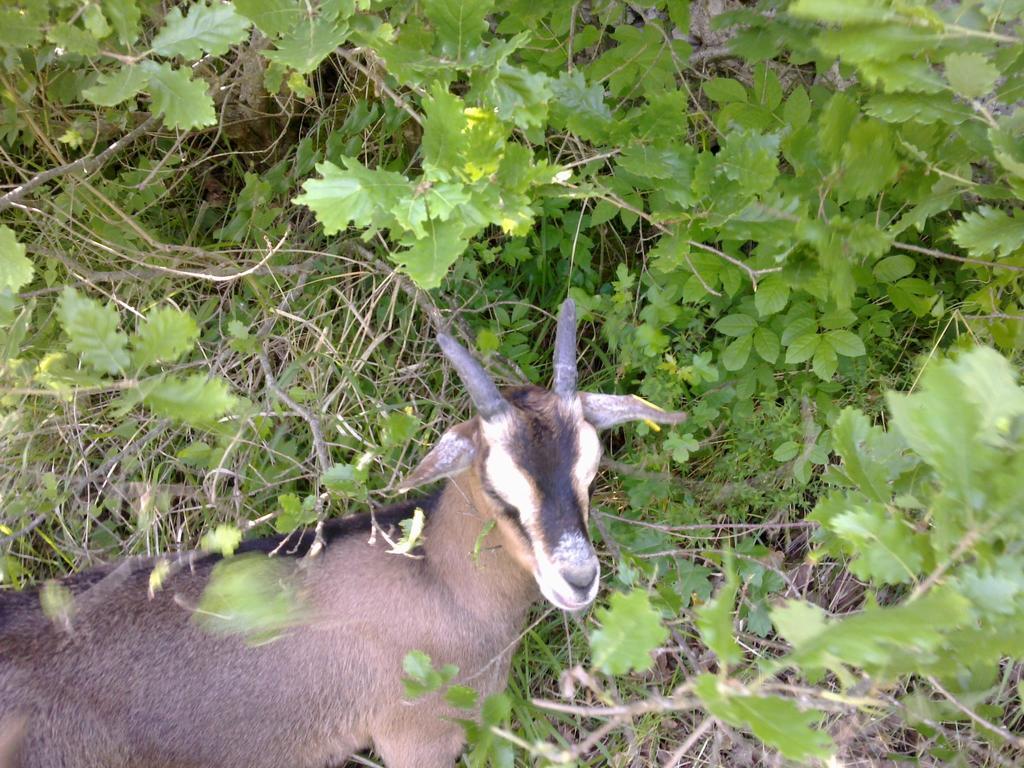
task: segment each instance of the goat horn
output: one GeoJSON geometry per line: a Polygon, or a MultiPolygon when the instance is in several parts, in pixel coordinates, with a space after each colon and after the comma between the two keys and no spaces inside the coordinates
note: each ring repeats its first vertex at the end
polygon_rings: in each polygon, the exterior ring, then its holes
{"type": "Polygon", "coordinates": [[[437,339],[442,351],[452,364],[481,416],[485,419],[489,419],[505,410],[508,406],[497,387],[482,367],[463,346],[450,336],[444,333],[438,333],[437,339]]]}
{"type": "Polygon", "coordinates": [[[566,299],[561,308],[557,325],[554,354],[554,372],[553,391],[558,395],[564,398],[572,398],[577,392],[576,333],[576,310],[574,300],[566,299]]]}

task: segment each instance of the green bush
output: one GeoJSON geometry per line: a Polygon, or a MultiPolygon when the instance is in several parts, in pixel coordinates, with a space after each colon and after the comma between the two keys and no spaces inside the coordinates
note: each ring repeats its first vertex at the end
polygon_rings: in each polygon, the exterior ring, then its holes
{"type": "MultiPolygon", "coordinates": [[[[690,421],[659,436],[641,425],[608,442],[614,471],[596,498],[595,534],[611,559],[610,597],[574,627],[543,616],[526,633],[506,698],[487,703],[484,727],[472,727],[471,765],[517,759],[592,765],[685,764],[699,753],[726,765],[768,762],[775,751],[796,762],[904,759],[947,764],[1013,764],[1021,758],[1024,536],[1020,526],[1024,396],[1016,378],[1024,336],[1024,146],[1022,6],[1018,1],[965,3],[805,0],[743,4],[486,0],[243,0],[162,5],[148,0],[20,0],[0,9],[3,181],[0,197],[0,578],[14,588],[109,557],[196,545],[205,531],[232,542],[239,531],[286,531],[366,505],[455,417],[458,394],[445,388],[430,329],[450,319],[507,380],[546,381],[550,324],[541,313],[570,294],[582,310],[591,388],[637,392],[664,406],[686,405],[690,421]]],[[[419,679],[443,679],[421,658],[419,679]]]]}

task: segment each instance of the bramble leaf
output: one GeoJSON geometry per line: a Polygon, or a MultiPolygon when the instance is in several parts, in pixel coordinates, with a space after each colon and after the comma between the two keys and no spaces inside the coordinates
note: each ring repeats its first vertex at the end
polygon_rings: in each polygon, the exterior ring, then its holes
{"type": "Polygon", "coordinates": [[[975,211],[969,213],[951,229],[951,233],[954,241],[976,257],[983,257],[994,254],[998,257],[1010,255],[1019,249],[1024,242],[1024,217],[1013,217],[1001,210],[988,206],[981,206],[975,211]]]}
{"type": "Polygon", "coordinates": [[[135,65],[126,65],[115,72],[100,75],[96,85],[82,91],[82,95],[91,102],[100,106],[110,107],[118,105],[146,88],[149,82],[149,75],[143,67],[135,65]]]}
{"type": "Polygon", "coordinates": [[[186,377],[168,376],[159,381],[143,395],[143,402],[158,415],[197,426],[207,425],[228,413],[236,404],[236,399],[230,392],[228,383],[220,378],[209,378],[205,373],[195,373],[186,377]]]}
{"type": "Polygon", "coordinates": [[[697,678],[694,689],[710,714],[735,727],[747,728],[762,741],[778,750],[784,756],[792,760],[805,761],[815,758],[826,759],[833,753],[833,743],[828,733],[820,729],[824,714],[816,709],[802,710],[792,701],[783,697],[752,694],[740,686],[705,672],[697,678]]]}
{"type": "Polygon", "coordinates": [[[634,670],[641,671],[649,669],[653,662],[651,652],[663,643],[668,636],[668,630],[662,625],[660,613],[651,605],[647,591],[635,589],[629,593],[614,592],[607,608],[597,608],[596,615],[602,627],[593,632],[590,638],[593,665],[607,674],[624,674],[634,670]]]}
{"type": "Polygon", "coordinates": [[[183,15],[179,7],[172,7],[165,18],[165,24],[153,39],[151,48],[158,54],[169,57],[180,56],[189,59],[198,59],[204,52],[217,56],[225,54],[231,46],[241,42],[246,36],[250,23],[247,19],[238,14],[232,4],[219,2],[208,5],[202,0],[189,8],[187,15],[183,15]]]}
{"type": "Polygon", "coordinates": [[[105,305],[80,293],[75,288],[65,287],[58,302],[58,316],[65,332],[70,339],[68,346],[69,351],[78,353],[86,364],[98,373],[115,374],[123,372],[128,367],[127,336],[119,330],[120,318],[116,309],[109,304],[105,305]]]}
{"type": "Polygon", "coordinates": [[[162,306],[153,309],[147,315],[146,320],[132,339],[132,362],[135,368],[140,369],[157,362],[172,362],[193,349],[199,334],[199,330],[192,316],[188,313],[173,307],[162,306]]]}
{"type": "Polygon", "coordinates": [[[33,263],[26,256],[26,246],[18,241],[14,232],[5,225],[0,225],[0,291],[7,289],[15,293],[31,281],[34,271],[33,263]]]}
{"type": "Polygon", "coordinates": [[[163,116],[164,125],[170,128],[191,129],[213,124],[217,121],[213,101],[208,92],[207,84],[201,80],[195,80],[188,69],[175,69],[166,63],[158,65],[150,61],[146,61],[141,65],[149,80],[149,89],[152,95],[152,112],[163,116]]]}

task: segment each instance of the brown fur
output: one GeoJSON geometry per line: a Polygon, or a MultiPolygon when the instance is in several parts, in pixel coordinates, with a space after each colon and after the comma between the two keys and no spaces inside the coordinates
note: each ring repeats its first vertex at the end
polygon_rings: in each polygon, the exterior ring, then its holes
{"type": "Polygon", "coordinates": [[[197,627],[187,606],[197,605],[210,568],[202,562],[175,575],[151,600],[146,593],[149,567],[116,570],[78,596],[68,631],[24,606],[15,610],[0,645],[0,723],[28,718],[20,753],[3,768],[82,767],[133,768],[338,766],[350,753],[373,746],[390,768],[451,766],[463,747],[462,727],[445,718],[466,716],[445,706],[437,696],[407,702],[401,681],[403,657],[414,648],[428,653],[436,664],[458,664],[460,677],[484,696],[502,689],[525,612],[538,593],[532,575],[523,568],[524,548],[515,531],[501,521],[472,555],[484,525],[495,516],[473,468],[448,482],[427,522],[422,560],[388,553],[382,536],[370,545],[365,535],[351,534],[331,543],[315,558],[294,563],[314,617],[272,642],[251,648],[238,636],[216,636],[197,627]]]}

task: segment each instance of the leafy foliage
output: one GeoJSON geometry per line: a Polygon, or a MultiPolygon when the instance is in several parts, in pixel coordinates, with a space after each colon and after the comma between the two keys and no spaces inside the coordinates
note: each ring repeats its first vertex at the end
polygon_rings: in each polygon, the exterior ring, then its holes
{"type": "MultiPolygon", "coordinates": [[[[686,403],[689,421],[660,435],[639,424],[605,446],[630,464],[596,494],[597,539],[615,557],[609,602],[567,633],[555,619],[526,634],[508,694],[482,701],[415,657],[406,677],[481,715],[466,721],[470,765],[512,765],[514,746],[550,763],[610,764],[713,739],[723,762],[749,762],[751,737],[796,762],[884,758],[1012,764],[1021,722],[1016,681],[1023,652],[1020,510],[1024,243],[1024,80],[1020,4],[801,0],[731,5],[710,19],[707,3],[528,4],[516,1],[204,0],[160,5],[123,0],[71,4],[43,0],[0,7],[0,138],[6,158],[0,232],[0,518],[0,580],[17,586],[79,567],[91,558],[199,542],[226,554],[240,529],[286,532],[366,504],[446,425],[459,398],[424,357],[430,322],[450,315],[509,378],[546,382],[550,330],[536,318],[570,294],[580,307],[593,389],[636,393],[666,407],[686,403]],[[589,743],[592,718],[558,718],[532,705],[562,673],[563,691],[636,715],[629,738],[616,729],[589,743]],[[731,726],[729,740],[709,733],[717,722],[731,726]]],[[[242,558],[227,558],[209,609],[238,619],[225,628],[261,642],[289,625],[287,580],[242,558]]],[[[410,528],[396,546],[411,549],[419,535],[410,528]]],[[[154,569],[154,589],[173,574],[154,569]]]]}

